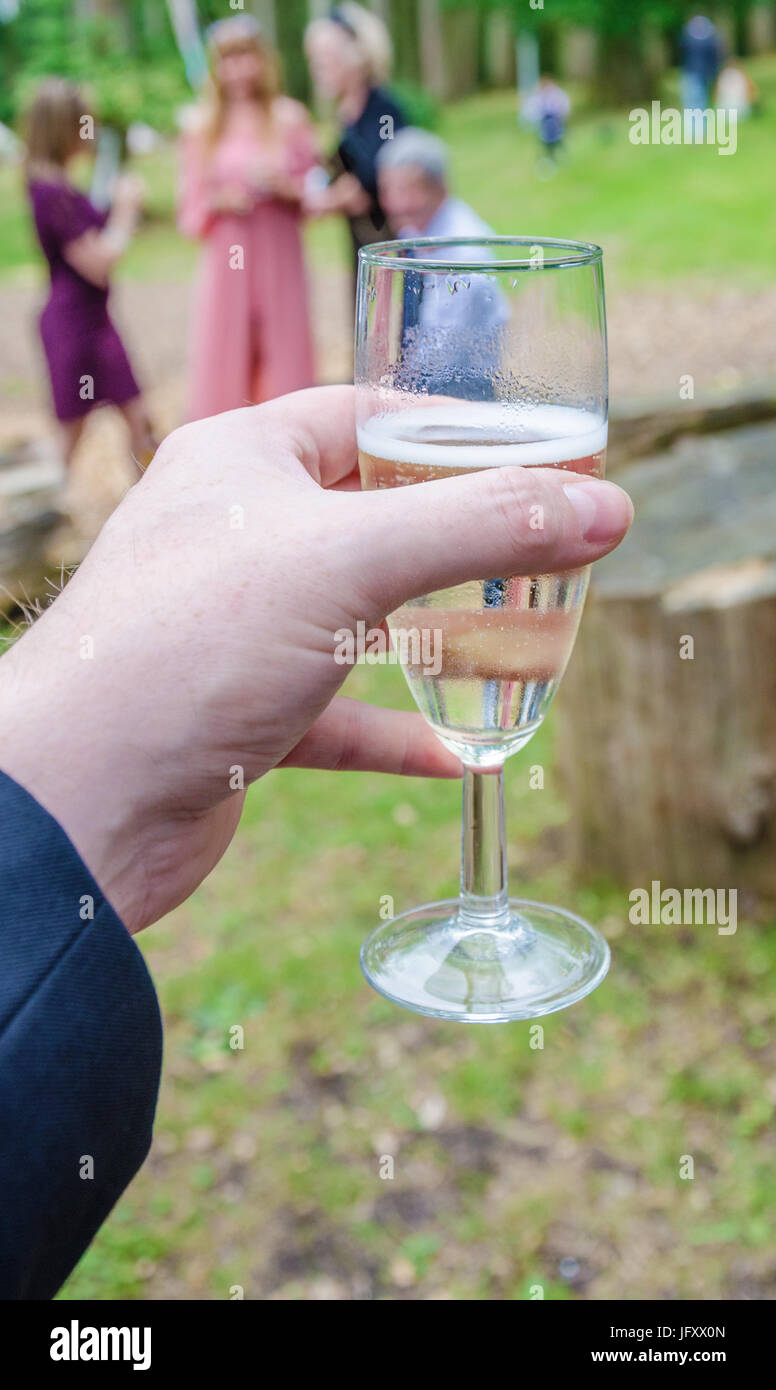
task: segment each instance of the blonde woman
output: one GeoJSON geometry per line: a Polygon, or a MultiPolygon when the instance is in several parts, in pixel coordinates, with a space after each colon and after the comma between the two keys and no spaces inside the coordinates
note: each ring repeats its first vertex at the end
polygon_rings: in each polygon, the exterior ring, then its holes
{"type": "Polygon", "coordinates": [[[305,46],[312,77],[321,96],[334,102],[341,129],[339,144],[331,162],[332,180],[327,187],[307,198],[308,211],[317,214],[338,213],[346,216],[351,232],[355,267],[360,246],[383,239],[387,233],[384,214],[378,199],[376,163],[380,149],[407,121],[403,111],[383,85],[389,78],[392,61],[392,47],[389,34],[381,20],[358,4],[345,2],[332,9],[327,16],[313,21],[306,31],[305,46]]]}
{"type": "Polygon", "coordinates": [[[108,312],[109,280],[112,269],[129,246],[139,214],[142,194],[138,182],[129,176],[116,181],[110,213],[98,210],[68,178],[68,168],[74,157],[88,147],[80,137],[89,110],[80,89],[62,78],[50,78],[39,85],[27,113],[25,175],[36,231],[50,270],[51,291],[40,319],[40,332],[50,378],[54,410],[61,429],[65,461],[69,466],[89,411],[106,403],[117,405],[128,424],[133,457],[140,470],[151,460],[156,444],[141,394],[123,344],[108,312]]]}
{"type": "Polygon", "coordinates": [[[312,125],[305,108],[279,92],[278,60],[255,20],[243,14],[220,21],[210,29],[211,89],[183,138],[178,226],[185,234],[203,241],[203,254],[195,306],[188,418],[194,419],[266,400],[312,384],[313,366],[305,269],[300,231],[302,194],[305,176],[317,160],[312,125]]]}

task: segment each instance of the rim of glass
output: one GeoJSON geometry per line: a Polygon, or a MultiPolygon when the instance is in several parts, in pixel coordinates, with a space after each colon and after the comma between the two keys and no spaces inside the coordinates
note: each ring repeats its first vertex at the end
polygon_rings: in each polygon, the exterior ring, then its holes
{"type": "Polygon", "coordinates": [[[468,236],[420,237],[372,243],[359,249],[359,263],[383,268],[419,271],[473,271],[477,270],[502,271],[529,271],[566,268],[594,264],[602,260],[603,252],[601,247],[593,243],[543,237],[493,235],[485,237],[468,236]],[[539,266],[532,264],[528,255],[513,259],[458,259],[447,261],[443,258],[408,257],[398,253],[398,248],[430,248],[457,247],[502,247],[548,248],[556,253],[549,259],[545,258],[539,266]]]}

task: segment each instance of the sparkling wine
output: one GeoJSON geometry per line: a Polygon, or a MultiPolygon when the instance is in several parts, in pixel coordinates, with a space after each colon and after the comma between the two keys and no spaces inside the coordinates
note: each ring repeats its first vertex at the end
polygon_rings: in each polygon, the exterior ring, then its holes
{"type": "MultiPolygon", "coordinates": [[[[510,576],[484,581],[473,581],[414,599],[391,615],[388,623],[408,682],[419,707],[444,743],[466,762],[479,767],[498,767],[506,756],[523,746],[541,723],[563,673],[575,639],[589,577],[588,567],[555,575],[510,576]]],[[[555,406],[514,407],[487,402],[458,402],[431,404],[398,413],[374,417],[358,430],[359,462],[363,488],[371,489],[409,485],[494,466],[553,467],[591,476],[603,477],[607,427],[587,411],[555,406]]]]}

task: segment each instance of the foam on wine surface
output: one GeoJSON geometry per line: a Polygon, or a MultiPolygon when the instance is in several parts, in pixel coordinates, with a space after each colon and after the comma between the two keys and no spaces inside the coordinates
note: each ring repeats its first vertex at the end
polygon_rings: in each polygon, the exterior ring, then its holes
{"type": "Polygon", "coordinates": [[[517,408],[493,402],[451,402],[450,406],[430,405],[373,417],[358,429],[359,453],[393,463],[453,472],[496,466],[569,466],[606,452],[607,426],[589,413],[577,408],[548,405],[536,405],[517,408]]]}

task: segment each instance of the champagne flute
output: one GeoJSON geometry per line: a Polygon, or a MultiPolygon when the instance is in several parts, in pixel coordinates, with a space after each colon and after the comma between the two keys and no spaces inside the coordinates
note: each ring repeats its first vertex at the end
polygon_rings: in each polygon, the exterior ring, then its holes
{"type": "MultiPolygon", "coordinates": [[[[602,478],[606,453],[608,376],[601,249],[587,243],[520,237],[488,237],[462,242],[453,238],[424,238],[371,245],[360,250],[356,321],[357,432],[362,486],[366,489],[402,486],[493,466],[553,467],[602,478]]],[[[505,759],[526,746],[547,713],[573,646],[589,579],[589,567],[558,574],[516,575],[473,581],[414,599],[388,617],[392,640],[413,697],[441,741],[464,763],[461,896],[410,910],[376,927],[363,944],[360,963],[367,979],[383,996],[418,1013],[465,1022],[492,1023],[546,1015],[580,1000],[600,983],[609,968],[608,944],[594,927],[565,909],[513,898],[508,895],[503,770],[505,759]]],[[[541,507],[535,507],[529,524],[542,529],[541,507]]]]}

